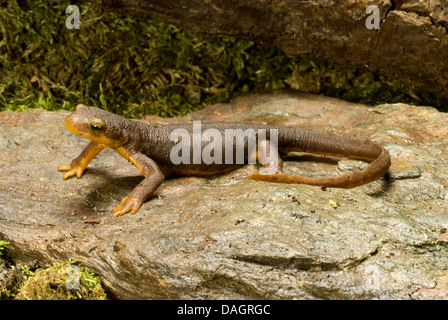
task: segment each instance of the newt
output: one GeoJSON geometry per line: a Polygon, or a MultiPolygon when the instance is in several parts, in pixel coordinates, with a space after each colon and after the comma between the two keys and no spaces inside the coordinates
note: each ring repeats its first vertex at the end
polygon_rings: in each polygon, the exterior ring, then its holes
{"type": "MultiPolygon", "coordinates": [[[[220,122],[202,123],[202,130],[213,129],[215,133],[224,134],[226,130],[254,130],[258,138],[263,130],[268,133],[257,143],[257,149],[250,154],[249,149],[244,155],[243,161],[224,161],[224,154],[221,161],[206,162],[203,158],[199,161],[172,163],[172,151],[180,141],[172,138],[172,133],[179,129],[194,141],[194,132],[192,124],[155,124],[125,118],[98,108],[78,105],[75,111],[64,120],[68,130],[91,141],[80,154],[68,165],[59,167],[58,171],[67,171],[63,176],[63,180],[73,176],[80,178],[91,160],[107,147],[113,149],[139,169],[144,178],[120,204],[112,210],[115,218],[129,212],[136,213],[139,209],[154,193],[167,177],[187,175],[213,175],[228,172],[248,163],[255,158],[262,166],[259,171],[249,176],[251,180],[284,183],[295,183],[338,188],[353,188],[381,178],[389,169],[391,161],[388,151],[378,144],[369,140],[352,137],[343,137],[332,134],[281,126],[251,123],[220,122]],[[364,160],[371,162],[362,170],[329,177],[306,177],[283,173],[282,157],[293,151],[364,160]],[[275,144],[271,143],[270,136],[274,128],[277,135],[275,144]],[[270,162],[260,160],[263,153],[269,156],[270,162]],[[274,162],[276,168],[272,168],[274,162]]],[[[234,139],[230,148],[220,144],[219,149],[233,152],[231,160],[236,160],[238,143],[234,141],[243,141],[246,149],[250,141],[246,136],[243,140],[234,139]]],[[[207,147],[207,141],[202,141],[198,144],[201,152],[207,147]]],[[[190,157],[198,146],[193,143],[188,153],[190,157]]]]}

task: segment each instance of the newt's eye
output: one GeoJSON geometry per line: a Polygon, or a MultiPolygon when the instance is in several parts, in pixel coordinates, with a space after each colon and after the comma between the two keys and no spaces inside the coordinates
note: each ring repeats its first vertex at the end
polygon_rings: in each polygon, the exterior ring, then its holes
{"type": "Polygon", "coordinates": [[[103,121],[97,119],[90,121],[90,128],[93,133],[99,133],[103,130],[104,126],[104,125],[103,121]]]}

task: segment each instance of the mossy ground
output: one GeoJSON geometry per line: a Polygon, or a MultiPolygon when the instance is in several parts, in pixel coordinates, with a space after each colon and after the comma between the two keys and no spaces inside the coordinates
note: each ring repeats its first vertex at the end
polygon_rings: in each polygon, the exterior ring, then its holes
{"type": "Polygon", "coordinates": [[[6,246],[7,246],[11,243],[10,242],[2,240],[0,240],[0,260],[1,262],[1,258],[3,254],[3,252],[6,246]]]}
{"type": "Polygon", "coordinates": [[[10,267],[8,271],[8,276],[2,284],[0,281],[0,300],[93,300],[106,300],[107,297],[98,277],[89,269],[83,266],[79,262],[67,261],[54,264],[47,268],[41,268],[32,270],[28,267],[10,267]]]}
{"type": "Polygon", "coordinates": [[[106,295],[99,281],[99,277],[94,275],[92,271],[76,262],[70,261],[57,263],[45,269],[39,269],[35,272],[31,272],[15,297],[16,300],[106,300],[106,295]]]}
{"type": "MultiPolygon", "coordinates": [[[[72,260],[56,263],[47,268],[36,268],[16,266],[6,259],[0,259],[0,296],[0,300],[10,300],[14,299],[19,300],[106,300],[106,294],[100,282],[99,277],[94,274],[93,271],[82,265],[81,261],[77,260],[73,261],[72,260]]],[[[0,239],[0,258],[3,256],[5,250],[11,243],[0,239]]]]}
{"type": "Polygon", "coordinates": [[[447,99],[406,87],[396,81],[367,72],[338,67],[328,63],[311,59],[289,57],[277,48],[261,46],[250,41],[228,37],[198,34],[169,25],[145,19],[125,17],[93,4],[75,1],[81,11],[80,30],[66,28],[65,21],[69,15],[65,13],[66,3],[22,0],[0,0],[0,110],[22,110],[30,108],[41,108],[49,110],[65,109],[71,110],[79,103],[97,106],[130,117],[140,117],[144,114],[153,114],[166,117],[182,116],[213,103],[226,102],[238,93],[250,91],[270,91],[290,88],[332,96],[352,101],[370,104],[401,102],[433,106],[442,109],[448,105],[447,99]]]}

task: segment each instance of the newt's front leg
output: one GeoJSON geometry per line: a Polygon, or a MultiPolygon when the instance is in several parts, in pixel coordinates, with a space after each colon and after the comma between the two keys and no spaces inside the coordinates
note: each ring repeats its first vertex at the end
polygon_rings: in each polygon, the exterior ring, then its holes
{"type": "Polygon", "coordinates": [[[85,148],[78,157],[72,160],[71,164],[69,165],[62,166],[57,169],[60,171],[69,171],[64,174],[63,178],[64,180],[75,174],[77,178],[81,178],[82,175],[85,169],[92,159],[106,147],[106,145],[97,143],[98,142],[91,141],[85,148]]]}
{"type": "Polygon", "coordinates": [[[114,218],[120,216],[130,211],[134,214],[138,211],[142,204],[149,199],[164,180],[164,176],[157,164],[151,159],[143,154],[139,153],[132,155],[126,154],[128,153],[120,148],[116,151],[129,160],[141,171],[145,178],[129,195],[122,200],[120,205],[119,205],[113,210],[114,214],[114,218]]]}

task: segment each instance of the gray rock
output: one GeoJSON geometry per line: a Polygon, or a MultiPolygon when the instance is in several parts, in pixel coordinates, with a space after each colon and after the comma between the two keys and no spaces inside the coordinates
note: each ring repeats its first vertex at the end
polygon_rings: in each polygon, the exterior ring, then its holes
{"type": "MultiPolygon", "coordinates": [[[[88,141],[66,131],[63,121],[68,111],[50,112],[31,110],[18,113],[6,111],[0,113],[0,238],[11,242],[6,254],[16,263],[45,265],[65,259],[81,259],[100,276],[108,291],[120,299],[433,299],[448,297],[448,169],[447,164],[448,116],[428,107],[417,107],[400,104],[369,107],[320,96],[287,92],[241,96],[228,104],[216,105],[191,114],[184,119],[149,119],[159,122],[176,122],[194,120],[267,122],[372,139],[386,147],[392,155],[390,174],[378,181],[350,190],[251,181],[246,178],[256,168],[248,166],[228,174],[210,178],[189,177],[168,180],[163,183],[151,200],[144,204],[138,213],[113,219],[111,210],[143,179],[137,169],[111,150],[105,150],[92,162],[81,179],[72,178],[64,181],[57,167],[68,163],[79,154],[88,141]]],[[[338,165],[335,159],[297,154],[285,163],[285,171],[311,175],[328,175],[361,168],[357,161],[338,165]]]]}

